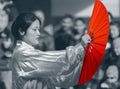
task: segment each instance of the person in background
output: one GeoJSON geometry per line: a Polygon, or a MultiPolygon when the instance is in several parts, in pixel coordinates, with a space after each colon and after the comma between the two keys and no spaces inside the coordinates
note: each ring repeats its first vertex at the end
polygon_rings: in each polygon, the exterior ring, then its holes
{"type": "Polygon", "coordinates": [[[115,62],[120,69],[120,37],[114,39],[112,45],[113,43],[113,52],[112,52],[110,57],[112,58],[113,62],[115,62]]]}
{"type": "Polygon", "coordinates": [[[5,36],[7,36],[2,32],[6,29],[8,22],[8,16],[4,10],[0,10],[0,60],[4,53],[5,52],[3,52],[1,44],[2,44],[3,40],[2,38],[5,36]]]}
{"type": "MultiPolygon", "coordinates": [[[[119,84],[120,86],[119,75],[120,61],[120,37],[116,37],[118,38],[114,38],[112,42],[112,47],[113,45],[111,52],[107,55],[108,57],[107,56],[108,60],[107,58],[108,61],[105,62],[107,63],[103,65],[106,65],[106,70],[107,68],[106,72],[107,70],[106,74],[107,72],[106,76],[109,78],[105,81],[108,82],[106,83],[101,84],[105,86],[102,86],[106,88],[99,88],[102,89],[120,89],[120,88],[119,84]]],[[[104,82],[105,80],[106,79],[103,80],[104,82]]]]}
{"type": "Polygon", "coordinates": [[[109,53],[108,55],[107,53],[105,58],[106,58],[104,61],[104,65],[102,62],[102,65],[104,68],[105,69],[110,65],[113,63],[116,63],[119,68],[120,66],[120,37],[118,37],[114,39],[112,43],[112,47],[113,45],[112,49],[109,53]]]}
{"type": "Polygon", "coordinates": [[[11,36],[10,35],[10,31],[9,30],[5,30],[4,32],[4,36],[3,39],[2,37],[3,41],[1,45],[1,49],[2,49],[4,53],[1,58],[2,60],[6,59],[4,60],[9,59],[12,57],[12,53],[13,49],[11,36]]]}
{"type": "Polygon", "coordinates": [[[76,18],[74,21],[74,27],[73,31],[74,37],[76,41],[76,43],[79,43],[81,39],[81,38],[84,34],[86,29],[86,25],[84,19],[82,18],[76,18]]]}
{"type": "Polygon", "coordinates": [[[7,59],[5,58],[9,59],[12,55],[12,40],[11,36],[10,29],[8,29],[9,19],[9,12],[5,9],[1,10],[0,11],[0,41],[1,39],[0,46],[0,58],[3,59],[7,59]]]}
{"type": "Polygon", "coordinates": [[[40,19],[35,16],[34,14],[30,13],[21,13],[16,19],[13,24],[12,27],[12,33],[16,41],[16,46],[13,53],[13,88],[11,89],[55,89],[56,86],[63,87],[67,87],[75,85],[78,83],[79,75],[80,71],[82,67],[82,64],[85,52],[85,49],[87,45],[91,40],[88,34],[85,34],[82,38],[81,42],[78,44],[74,46],[70,46],[65,49],[66,50],[56,51],[52,51],[46,52],[39,50],[35,49],[35,46],[39,44],[39,39],[40,33],[41,23],[40,19]]]}
{"type": "Polygon", "coordinates": [[[1,70],[0,72],[0,89],[6,89],[6,87],[1,75],[1,70]]]}
{"type": "Polygon", "coordinates": [[[104,72],[101,65],[98,69],[98,71],[96,73],[89,82],[84,85],[86,85],[86,89],[99,89],[98,86],[99,82],[100,83],[104,76],[104,72]]]}
{"type": "MultiPolygon", "coordinates": [[[[120,38],[120,30],[119,23],[120,25],[119,21],[112,21],[110,24],[110,33],[107,45],[105,53],[104,59],[102,63],[104,67],[110,64],[110,61],[115,61],[116,59],[116,55],[114,51],[114,48],[113,48],[115,44],[114,45],[112,44],[114,39],[118,38],[119,36],[120,38]],[[108,63],[108,61],[109,61],[109,62],[108,63]]],[[[120,43],[115,43],[118,44],[120,43]]]]}
{"type": "Polygon", "coordinates": [[[60,29],[56,32],[55,32],[54,36],[55,42],[55,46],[56,50],[63,50],[68,46],[73,45],[75,40],[74,39],[73,32],[72,34],[73,24],[73,17],[70,15],[66,15],[62,18],[61,22],[61,26],[60,29]]]}
{"type": "MultiPolygon", "coordinates": [[[[3,63],[3,65],[1,65],[1,68],[1,69],[6,70],[8,71],[2,71],[1,74],[3,80],[5,84],[6,89],[11,89],[12,83],[11,78],[12,80],[11,71],[11,65],[10,67],[11,60],[10,60],[12,56],[12,51],[13,49],[12,46],[13,48],[12,44],[13,44],[11,36],[10,30],[8,26],[10,21],[11,21],[10,16],[10,12],[8,7],[6,6],[1,9],[0,10],[0,62],[1,64],[3,63]]],[[[7,2],[6,0],[5,2],[7,2]]]]}
{"type": "Polygon", "coordinates": [[[106,70],[106,74],[105,72],[106,75],[104,79],[100,84],[97,89],[120,89],[119,75],[119,68],[114,64],[111,65],[110,64],[106,70]]]}
{"type": "Polygon", "coordinates": [[[120,23],[119,21],[112,21],[110,24],[110,39],[109,37],[110,43],[111,43],[113,39],[114,39],[120,36],[120,25],[119,27],[120,23]]]}
{"type": "Polygon", "coordinates": [[[41,28],[45,27],[44,26],[45,18],[44,12],[41,10],[36,10],[32,12],[41,20],[41,28]]]}

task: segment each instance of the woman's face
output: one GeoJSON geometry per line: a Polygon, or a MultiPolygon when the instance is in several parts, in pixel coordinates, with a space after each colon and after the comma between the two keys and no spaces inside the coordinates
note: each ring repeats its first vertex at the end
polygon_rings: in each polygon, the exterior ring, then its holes
{"type": "Polygon", "coordinates": [[[110,33],[112,38],[115,38],[119,36],[119,28],[115,25],[111,25],[110,28],[110,33]]]}
{"type": "Polygon", "coordinates": [[[39,31],[40,27],[40,23],[39,20],[35,20],[30,26],[27,30],[25,36],[24,34],[23,41],[24,41],[29,44],[33,46],[37,45],[39,42],[40,32],[39,31]]]}

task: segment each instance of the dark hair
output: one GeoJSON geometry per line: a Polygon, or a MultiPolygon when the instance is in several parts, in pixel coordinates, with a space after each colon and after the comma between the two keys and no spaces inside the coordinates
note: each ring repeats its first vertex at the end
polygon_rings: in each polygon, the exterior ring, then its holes
{"type": "Polygon", "coordinates": [[[62,19],[62,20],[67,18],[71,18],[69,19],[73,20],[73,16],[69,14],[67,14],[63,16],[62,19]]]}
{"type": "Polygon", "coordinates": [[[120,26],[120,22],[118,21],[113,21],[110,23],[110,27],[111,25],[115,25],[119,28],[120,28],[119,24],[120,26]]]}
{"type": "Polygon", "coordinates": [[[114,19],[112,14],[109,12],[108,13],[108,14],[110,17],[112,21],[114,19]]]}
{"type": "Polygon", "coordinates": [[[75,22],[80,20],[81,21],[84,23],[86,23],[84,19],[79,17],[80,18],[77,18],[74,20],[75,22]]]}
{"type": "Polygon", "coordinates": [[[39,21],[41,25],[41,20],[40,22],[39,18],[37,18],[34,14],[30,13],[21,13],[16,19],[12,25],[12,33],[16,41],[17,40],[21,40],[22,38],[21,33],[20,35],[19,31],[25,32],[26,35],[26,32],[29,27],[36,19],[39,20],[39,21]]]}

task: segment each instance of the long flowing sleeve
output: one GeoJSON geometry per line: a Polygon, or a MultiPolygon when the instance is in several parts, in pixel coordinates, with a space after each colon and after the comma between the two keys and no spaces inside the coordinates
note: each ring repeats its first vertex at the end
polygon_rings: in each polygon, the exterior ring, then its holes
{"type": "Polygon", "coordinates": [[[15,51],[14,52],[13,58],[14,62],[14,67],[16,72],[18,76],[26,79],[35,78],[49,78],[53,84],[57,86],[61,86],[62,87],[65,82],[68,82],[65,87],[77,84],[78,79],[79,75],[82,65],[84,54],[85,51],[82,45],[80,44],[79,44],[75,46],[71,46],[66,48],[66,50],[60,51],[55,51],[45,52],[37,50],[27,44],[22,42],[22,43],[17,46],[15,51]]]}
{"type": "Polygon", "coordinates": [[[78,44],[78,45],[71,47],[73,46],[67,48],[69,49],[66,49],[66,57],[69,62],[68,63],[69,65],[68,66],[63,69],[65,70],[62,70],[62,71],[59,75],[52,77],[51,78],[52,83],[56,85],[57,86],[66,88],[72,86],[77,85],[78,83],[78,81],[82,67],[84,56],[85,50],[81,44],[78,44]]]}

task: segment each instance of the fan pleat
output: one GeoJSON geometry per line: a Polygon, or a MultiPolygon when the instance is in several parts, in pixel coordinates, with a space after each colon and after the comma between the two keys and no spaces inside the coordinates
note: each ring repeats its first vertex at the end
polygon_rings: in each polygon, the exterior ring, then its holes
{"type": "Polygon", "coordinates": [[[98,0],[95,1],[95,2],[93,11],[92,16],[90,20],[90,21],[88,29],[88,33],[91,37],[91,38],[93,41],[89,44],[88,45],[86,49],[86,51],[83,64],[82,69],[80,73],[79,82],[78,84],[83,84],[87,82],[93,77],[97,70],[101,62],[104,55],[104,53],[108,39],[109,31],[109,24],[108,13],[104,5],[98,0]],[[94,35],[91,35],[91,31],[92,33],[94,35]]]}

